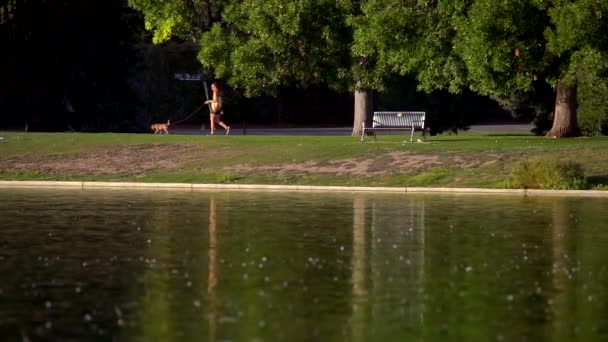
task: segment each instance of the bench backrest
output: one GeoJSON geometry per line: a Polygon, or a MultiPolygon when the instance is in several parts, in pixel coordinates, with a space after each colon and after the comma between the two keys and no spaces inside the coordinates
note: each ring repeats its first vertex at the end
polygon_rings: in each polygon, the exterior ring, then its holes
{"type": "Polygon", "coordinates": [[[412,127],[412,126],[416,129],[424,129],[425,119],[425,112],[413,112],[404,111],[400,112],[374,112],[373,117],[373,122],[372,127],[412,127]]]}

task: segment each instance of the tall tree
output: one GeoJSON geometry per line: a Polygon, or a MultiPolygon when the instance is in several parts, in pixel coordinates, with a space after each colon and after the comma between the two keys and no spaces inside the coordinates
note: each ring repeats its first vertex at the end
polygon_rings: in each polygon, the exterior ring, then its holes
{"type": "Polygon", "coordinates": [[[158,43],[174,36],[196,40],[200,43],[199,59],[204,66],[213,70],[217,77],[226,79],[232,86],[243,89],[246,96],[274,94],[283,87],[294,85],[304,87],[315,84],[323,84],[337,90],[352,90],[355,97],[355,121],[352,134],[360,134],[361,124],[371,109],[371,89],[375,88],[370,80],[377,76],[368,74],[370,60],[365,56],[351,50],[353,38],[352,20],[359,14],[359,0],[249,0],[241,1],[231,0],[215,1],[207,4],[215,15],[216,22],[207,30],[192,24],[194,0],[170,1],[130,0],[130,4],[145,14],[147,28],[154,31],[154,41],[158,43]]]}
{"type": "Polygon", "coordinates": [[[547,135],[558,137],[574,136],[579,134],[576,118],[576,85],[579,80],[607,73],[608,38],[605,34],[608,24],[608,2],[591,0],[561,0],[549,2],[540,0],[509,0],[505,1],[483,0],[449,2],[436,0],[405,1],[395,0],[367,0],[363,5],[364,16],[356,23],[360,35],[355,35],[355,45],[374,54],[378,60],[376,65],[403,74],[416,73],[421,90],[447,89],[455,93],[466,87],[480,94],[498,97],[507,97],[532,90],[533,82],[549,82],[557,92],[553,125],[547,135]]]}
{"type": "Polygon", "coordinates": [[[227,78],[232,85],[244,89],[246,95],[252,96],[276,92],[279,88],[290,85],[306,86],[321,83],[335,89],[355,91],[355,121],[353,125],[353,134],[359,134],[362,122],[370,111],[371,99],[368,85],[363,78],[358,76],[364,73],[353,74],[353,68],[364,69],[366,62],[365,58],[351,53],[352,29],[349,23],[350,18],[355,15],[358,8],[358,1],[312,0],[295,1],[291,0],[250,0],[246,1],[235,1],[225,7],[222,23],[216,23],[209,32],[203,34],[201,50],[199,58],[204,65],[214,69],[218,77],[227,78]]]}

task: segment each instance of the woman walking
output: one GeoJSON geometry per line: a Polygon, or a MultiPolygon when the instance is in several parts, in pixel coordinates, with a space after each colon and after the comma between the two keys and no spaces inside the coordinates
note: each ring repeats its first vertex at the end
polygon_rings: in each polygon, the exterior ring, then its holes
{"type": "Polygon", "coordinates": [[[225,129],[227,135],[230,131],[230,127],[225,124],[221,119],[223,112],[223,105],[222,90],[216,81],[211,84],[211,89],[213,94],[212,99],[205,101],[205,104],[210,104],[210,129],[211,135],[215,135],[215,125],[216,123],[225,129]]]}

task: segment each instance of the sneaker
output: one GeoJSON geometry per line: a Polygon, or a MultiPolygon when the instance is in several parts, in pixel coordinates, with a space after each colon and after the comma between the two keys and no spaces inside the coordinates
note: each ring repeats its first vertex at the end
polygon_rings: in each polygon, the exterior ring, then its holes
{"type": "Polygon", "coordinates": [[[230,127],[228,126],[226,129],[226,133],[224,134],[228,135],[230,131],[230,127]]]}

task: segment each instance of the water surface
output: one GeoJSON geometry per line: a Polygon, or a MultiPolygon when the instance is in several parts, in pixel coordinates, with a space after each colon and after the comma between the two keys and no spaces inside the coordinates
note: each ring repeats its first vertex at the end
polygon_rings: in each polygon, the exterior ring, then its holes
{"type": "Polygon", "coordinates": [[[0,335],[2,340],[239,341],[396,341],[400,340],[533,341],[608,340],[608,231],[608,200],[591,198],[431,195],[265,192],[183,192],[177,191],[0,189],[0,335]]]}

